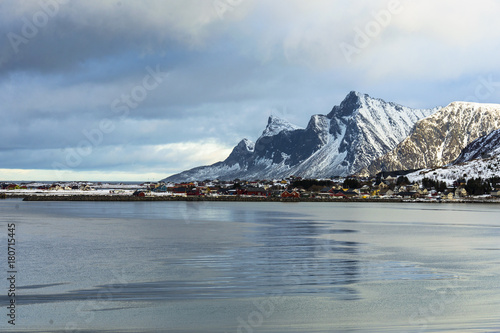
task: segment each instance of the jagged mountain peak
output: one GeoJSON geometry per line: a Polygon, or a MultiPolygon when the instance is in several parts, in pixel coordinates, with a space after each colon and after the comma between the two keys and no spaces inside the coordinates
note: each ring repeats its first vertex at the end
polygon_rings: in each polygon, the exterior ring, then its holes
{"type": "Polygon", "coordinates": [[[364,110],[377,109],[379,110],[389,107],[398,111],[406,112],[411,109],[395,103],[390,102],[386,102],[385,100],[378,98],[374,98],[367,94],[354,91],[351,91],[338,106],[334,106],[330,113],[328,114],[328,118],[332,119],[335,118],[339,118],[353,116],[364,110]]]}
{"type": "Polygon", "coordinates": [[[315,115],[311,116],[310,120],[306,128],[306,129],[316,131],[322,131],[326,130],[327,131],[329,127],[329,122],[327,117],[323,115],[315,115]]]}
{"type": "Polygon", "coordinates": [[[246,158],[252,155],[254,151],[255,147],[255,143],[245,138],[245,139],[241,140],[233,149],[231,153],[225,161],[226,163],[230,165],[239,164],[241,160],[246,158]]]}
{"type": "Polygon", "coordinates": [[[237,147],[243,149],[245,149],[250,152],[253,152],[255,147],[255,143],[250,140],[246,139],[248,138],[243,138],[238,144],[237,147]]]}
{"type": "Polygon", "coordinates": [[[268,122],[266,127],[261,136],[263,137],[268,136],[272,136],[276,135],[285,130],[290,131],[297,130],[295,129],[300,129],[300,127],[290,123],[288,121],[273,115],[269,115],[268,122]]]}
{"type": "Polygon", "coordinates": [[[329,119],[344,117],[352,115],[353,112],[358,109],[363,105],[363,100],[370,97],[368,95],[360,93],[355,91],[351,91],[338,106],[334,106],[330,113],[327,115],[329,119]]]}

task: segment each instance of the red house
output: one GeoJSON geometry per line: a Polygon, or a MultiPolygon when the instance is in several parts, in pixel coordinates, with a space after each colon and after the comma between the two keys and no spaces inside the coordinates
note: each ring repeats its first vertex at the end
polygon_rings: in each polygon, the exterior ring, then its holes
{"type": "Polygon", "coordinates": [[[200,188],[194,188],[192,189],[187,191],[186,194],[189,196],[200,196],[204,195],[200,188]]]}
{"type": "Polygon", "coordinates": [[[294,190],[285,190],[281,195],[282,198],[300,198],[300,193],[298,191],[294,190]]]}
{"type": "Polygon", "coordinates": [[[266,197],[268,196],[268,192],[265,189],[261,188],[254,187],[250,187],[243,191],[242,192],[243,195],[256,196],[262,196],[266,197]]]}

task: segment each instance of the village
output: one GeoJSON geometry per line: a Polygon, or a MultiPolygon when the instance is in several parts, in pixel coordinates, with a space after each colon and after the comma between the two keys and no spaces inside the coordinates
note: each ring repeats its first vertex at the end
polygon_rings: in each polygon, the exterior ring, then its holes
{"type": "Polygon", "coordinates": [[[237,179],[232,181],[214,180],[180,183],[148,182],[139,184],[76,182],[46,184],[42,183],[0,183],[0,198],[32,196],[46,196],[50,195],[65,196],[77,195],[86,196],[117,196],[150,197],[174,197],[179,199],[183,197],[214,198],[256,198],[310,200],[358,200],[397,199],[427,201],[457,201],[476,198],[495,200],[500,200],[500,181],[493,179],[486,181],[478,179],[465,180],[457,180],[450,186],[443,182],[430,179],[424,179],[420,182],[411,183],[405,176],[380,175],[370,178],[349,177],[345,178],[337,177],[330,179],[304,179],[292,176],[284,179],[247,181],[237,179]]]}

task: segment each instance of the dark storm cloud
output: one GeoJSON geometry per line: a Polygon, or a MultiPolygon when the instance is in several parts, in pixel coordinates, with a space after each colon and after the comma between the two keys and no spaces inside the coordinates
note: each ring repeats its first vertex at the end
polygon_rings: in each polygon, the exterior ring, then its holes
{"type": "MultiPolygon", "coordinates": [[[[182,9],[174,3],[158,1],[144,1],[140,3],[128,1],[75,1],[67,0],[15,1],[10,0],[2,2],[2,35],[6,37],[1,39],[2,59],[1,73],[19,70],[24,71],[56,72],[62,71],[66,74],[90,61],[104,61],[115,58],[119,61],[123,56],[141,57],[153,54],[170,55],[169,49],[180,43],[189,46],[197,42],[196,24],[200,17],[191,17],[193,26],[177,21],[190,16],[185,14],[194,3],[186,0],[184,9],[176,18],[173,10],[182,9]]],[[[170,58],[175,62],[175,50],[170,58]]],[[[128,64],[134,66],[133,61],[128,64]]]]}

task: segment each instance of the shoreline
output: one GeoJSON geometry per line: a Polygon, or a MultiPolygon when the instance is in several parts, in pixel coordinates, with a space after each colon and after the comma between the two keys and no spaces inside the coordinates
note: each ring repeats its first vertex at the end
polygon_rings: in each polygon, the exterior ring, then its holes
{"type": "Polygon", "coordinates": [[[470,198],[451,200],[431,200],[415,199],[393,198],[349,198],[345,199],[329,198],[289,198],[273,197],[231,196],[206,197],[198,196],[148,196],[142,197],[127,195],[33,195],[17,195],[9,196],[5,198],[21,198],[25,201],[90,201],[135,202],[170,201],[207,202],[327,202],[336,203],[363,202],[386,203],[479,203],[500,204],[500,200],[496,198],[487,199],[485,198],[470,198]]]}

